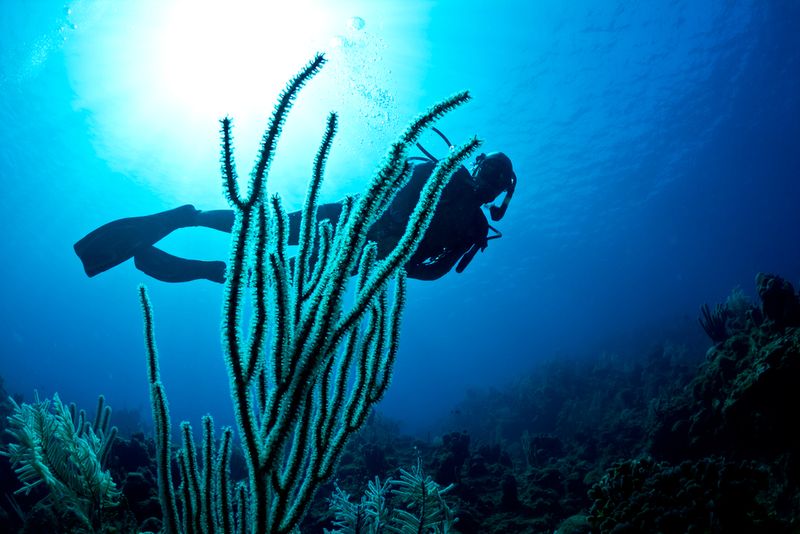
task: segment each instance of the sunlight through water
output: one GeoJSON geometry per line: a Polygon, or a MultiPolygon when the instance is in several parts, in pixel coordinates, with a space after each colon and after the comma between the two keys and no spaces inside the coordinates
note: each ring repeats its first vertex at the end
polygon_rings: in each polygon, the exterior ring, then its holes
{"type": "MultiPolygon", "coordinates": [[[[384,135],[364,134],[363,129],[383,129],[397,120],[392,76],[384,56],[386,28],[379,16],[370,17],[352,14],[356,5],[304,0],[287,3],[235,0],[223,2],[141,2],[124,4],[106,1],[80,2],[73,5],[71,19],[79,30],[64,46],[77,107],[87,111],[96,151],[113,169],[155,189],[158,195],[170,200],[216,206],[221,201],[219,183],[219,119],[227,115],[234,119],[235,146],[240,177],[247,178],[275,99],[287,80],[318,51],[325,51],[330,62],[302,94],[288,120],[273,169],[274,184],[290,198],[299,196],[308,172],[328,112],[335,109],[344,119],[331,165],[340,169],[358,167],[361,174],[372,169],[363,162],[364,145],[372,157],[384,135]]],[[[339,172],[352,178],[353,172],[339,172]]]]}

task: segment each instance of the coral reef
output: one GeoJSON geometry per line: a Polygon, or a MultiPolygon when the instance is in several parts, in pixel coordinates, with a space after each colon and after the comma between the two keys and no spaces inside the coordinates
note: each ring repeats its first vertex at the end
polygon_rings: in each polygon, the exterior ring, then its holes
{"type": "Polygon", "coordinates": [[[781,329],[792,326],[800,326],[800,300],[795,293],[792,285],[778,276],[770,274],[760,273],[756,277],[756,289],[762,304],[761,308],[764,316],[773,323],[774,328],[781,329]]]}
{"type": "Polygon", "coordinates": [[[731,329],[727,338],[712,349],[697,374],[682,394],[665,400],[655,407],[657,416],[651,431],[653,452],[669,459],[722,453],[729,455],[773,461],[780,452],[797,450],[800,443],[800,429],[785,422],[794,418],[794,406],[800,405],[800,393],[794,385],[800,381],[800,318],[796,314],[800,300],[790,285],[776,276],[759,274],[756,278],[759,294],[762,298],[761,308],[754,308],[760,313],[749,313],[736,329],[731,329]]]}
{"type": "MultiPolygon", "coordinates": [[[[729,531],[742,528],[752,532],[790,532],[797,529],[800,504],[797,431],[792,410],[796,403],[797,364],[800,353],[800,330],[791,323],[794,296],[777,277],[761,277],[762,287],[781,288],[764,294],[780,306],[753,305],[737,289],[724,305],[735,319],[727,321],[728,336],[706,353],[701,330],[691,331],[688,321],[661,343],[630,347],[630,355],[606,353],[582,360],[560,359],[531,370],[530,375],[505,390],[473,391],[453,412],[441,437],[426,442],[400,435],[392,425],[378,417],[369,417],[365,428],[346,446],[336,473],[341,491],[360,492],[366,480],[398,478],[393,466],[406,465],[419,459],[438,484],[455,484],[448,494],[459,519],[453,530],[462,533],[549,533],[554,532],[729,531]]],[[[336,528],[327,505],[336,488],[325,483],[302,525],[302,532],[336,528]]]]}
{"type": "Polygon", "coordinates": [[[768,489],[768,473],[753,462],[731,462],[712,457],[694,461],[685,461],[675,466],[645,458],[622,461],[614,465],[602,479],[591,488],[589,495],[594,500],[589,517],[589,524],[599,532],[780,532],[782,525],[770,517],[769,510],[756,498],[768,489]]]}
{"type": "MultiPolygon", "coordinates": [[[[761,302],[755,306],[737,289],[724,305],[737,320],[726,320],[727,337],[706,351],[708,344],[697,325],[687,321],[659,343],[628,347],[630,354],[605,353],[580,360],[563,358],[532,369],[529,376],[506,389],[474,390],[453,411],[440,436],[424,440],[399,434],[397,425],[372,411],[362,427],[344,446],[336,469],[336,483],[322,483],[300,526],[301,532],[348,531],[347,519],[380,515],[385,519],[398,502],[384,481],[402,479],[398,466],[419,464],[439,488],[451,486],[446,495],[450,517],[458,516],[450,531],[463,533],[714,532],[741,531],[779,533],[796,532],[800,526],[800,442],[794,407],[800,405],[796,385],[800,379],[800,332],[792,311],[800,300],[790,285],[775,276],[759,275],[761,302]],[[352,502],[343,495],[361,494],[367,481],[372,481],[366,501],[352,502]]],[[[162,516],[158,490],[158,444],[140,433],[116,440],[107,465],[122,491],[119,506],[110,509],[106,524],[122,531],[161,531],[162,516]]],[[[67,519],[21,495],[17,512],[5,506],[12,532],[25,521],[24,532],[54,531],[67,519]]],[[[246,457],[230,438],[230,432],[222,432],[231,496],[239,499],[249,474],[246,457]]],[[[206,470],[213,431],[206,419],[201,444],[194,453],[171,454],[168,469],[175,476],[192,468],[201,474],[206,470]],[[187,461],[187,454],[197,459],[193,468],[187,461]]],[[[192,503],[191,486],[183,485],[190,495],[175,498],[192,503]]],[[[198,488],[206,482],[198,475],[198,488]]]]}

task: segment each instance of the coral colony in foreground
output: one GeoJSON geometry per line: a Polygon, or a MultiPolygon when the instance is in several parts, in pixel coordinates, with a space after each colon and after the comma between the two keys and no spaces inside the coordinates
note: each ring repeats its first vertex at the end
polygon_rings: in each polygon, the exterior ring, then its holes
{"type": "Polygon", "coordinates": [[[367,232],[411,174],[406,154],[427,126],[470,98],[466,91],[442,101],[412,123],[391,147],[385,162],[361,196],[348,199],[335,229],[328,221],[316,222],[317,201],[325,164],[337,126],[337,116],[331,113],[317,156],[303,211],[298,253],[292,260],[287,254],[288,218],[278,195],[267,196],[266,180],[282,125],[298,92],[321,68],[325,59],[319,54],[290,82],[280,96],[262,143],[246,196],[240,194],[233,158],[231,119],[222,120],[222,165],[227,199],[236,213],[225,289],[222,336],[238,433],[244,450],[249,480],[233,488],[229,473],[232,431],[227,427],[215,452],[212,417],[205,416],[198,457],[190,424],[182,422],[183,447],[179,454],[180,491],[175,492],[170,467],[170,423],[165,388],[160,380],[150,301],[143,286],[139,292],[144,311],[151,400],[155,423],[160,496],[165,532],[215,532],[286,533],[295,530],[320,486],[332,476],[348,439],[363,425],[372,406],[380,400],[388,386],[398,346],[398,335],[405,298],[404,266],[422,238],[444,187],[465,159],[480,145],[474,138],[442,159],[423,190],[404,234],[393,251],[384,260],[376,260],[376,245],[366,240],[367,232]],[[354,303],[345,307],[344,297],[352,273],[356,271],[354,303]],[[242,317],[246,305],[253,316],[246,326],[242,317]],[[391,303],[389,283],[394,280],[391,303]]]}

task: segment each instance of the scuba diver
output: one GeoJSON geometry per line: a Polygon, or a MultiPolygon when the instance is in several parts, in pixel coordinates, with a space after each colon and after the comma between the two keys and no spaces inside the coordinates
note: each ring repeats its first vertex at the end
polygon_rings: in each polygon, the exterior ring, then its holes
{"type": "MultiPolygon", "coordinates": [[[[471,173],[463,166],[457,170],[443,192],[430,224],[416,251],[405,267],[409,277],[424,280],[438,279],[456,266],[456,272],[462,273],[478,251],[486,248],[489,240],[501,237],[501,233],[489,224],[482,208],[505,192],[502,203],[489,205],[489,212],[493,222],[502,219],[515,190],[516,178],[510,159],[501,152],[478,155],[471,173]]],[[[235,213],[231,210],[202,211],[189,204],[151,215],[121,219],[106,224],[88,234],[73,246],[87,274],[90,278],[133,257],[136,268],[155,279],[167,282],[183,282],[202,279],[224,284],[226,267],[223,261],[202,261],[177,257],[155,247],[156,243],[177,229],[200,226],[231,233],[235,213]]],[[[426,156],[409,158],[416,161],[409,181],[397,194],[386,210],[370,229],[367,238],[378,245],[378,258],[386,257],[400,239],[421,192],[437,161],[426,149],[416,144],[426,156]]],[[[335,226],[342,209],[341,203],[327,203],[318,206],[317,221],[328,219],[335,226]]],[[[296,245],[298,241],[301,211],[289,213],[289,245],[296,245]]],[[[450,145],[447,139],[438,129],[433,130],[450,145]]]]}

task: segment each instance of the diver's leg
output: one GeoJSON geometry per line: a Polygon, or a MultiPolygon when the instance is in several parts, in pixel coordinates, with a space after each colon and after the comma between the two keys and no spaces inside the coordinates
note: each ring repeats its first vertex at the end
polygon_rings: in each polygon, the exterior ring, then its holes
{"type": "Polygon", "coordinates": [[[134,257],[135,266],[141,271],[150,276],[161,281],[173,283],[204,279],[219,283],[225,283],[225,263],[221,261],[205,261],[185,259],[171,255],[153,246],[149,246],[139,250],[134,257]]]}
{"type": "MultiPolygon", "coordinates": [[[[341,214],[342,208],[342,203],[327,203],[318,205],[317,212],[317,222],[327,219],[330,220],[335,229],[335,227],[341,214]]],[[[299,233],[302,211],[296,211],[289,214],[289,232],[288,245],[297,245],[299,240],[299,233]]],[[[317,232],[315,227],[314,232],[317,232]]]]}

